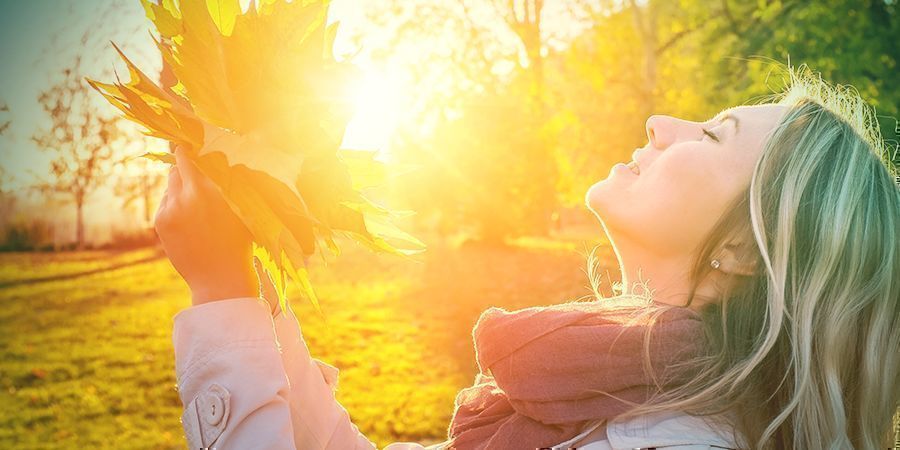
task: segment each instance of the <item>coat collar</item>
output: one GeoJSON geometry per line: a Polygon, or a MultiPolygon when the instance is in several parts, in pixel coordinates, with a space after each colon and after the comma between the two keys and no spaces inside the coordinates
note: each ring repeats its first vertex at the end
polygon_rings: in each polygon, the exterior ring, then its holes
{"type": "Polygon", "coordinates": [[[714,422],[713,418],[693,416],[680,412],[664,412],[655,414],[648,414],[625,421],[614,420],[609,423],[606,430],[609,442],[613,448],[626,448],[630,449],[643,447],[683,445],[704,445],[732,449],[739,448],[737,440],[726,425],[714,422]]]}
{"type": "Polygon", "coordinates": [[[627,420],[614,420],[608,423],[605,429],[606,440],[602,438],[604,433],[602,420],[588,425],[583,433],[570,440],[553,447],[563,449],[577,448],[581,450],[601,450],[642,449],[669,446],[682,446],[693,448],[730,449],[746,448],[742,441],[734,439],[727,426],[714,423],[711,419],[693,416],[679,412],[665,412],[645,415],[627,420]]]}

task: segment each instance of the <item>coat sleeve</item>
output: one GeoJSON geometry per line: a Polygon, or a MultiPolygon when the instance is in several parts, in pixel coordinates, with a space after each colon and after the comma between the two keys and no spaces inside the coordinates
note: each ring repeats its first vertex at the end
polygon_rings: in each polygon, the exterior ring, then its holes
{"type": "Polygon", "coordinates": [[[258,298],[238,298],[207,303],[182,310],[174,318],[173,338],[178,392],[184,408],[181,420],[190,449],[213,448],[220,450],[243,449],[296,449],[289,400],[290,389],[276,341],[271,314],[266,304],[258,298]]]}
{"type": "MultiPolygon", "coordinates": [[[[274,320],[277,337],[281,347],[283,362],[291,387],[288,399],[291,410],[297,448],[310,449],[345,449],[368,450],[377,448],[374,444],[364,436],[352,422],[348,412],[335,398],[335,392],[337,388],[339,369],[311,356],[302,335],[301,327],[292,310],[288,307],[288,311],[279,311],[274,320]]],[[[396,442],[387,446],[384,450],[438,450],[443,448],[442,443],[426,447],[418,443],[396,442]]]]}
{"type": "Polygon", "coordinates": [[[377,447],[364,436],[352,422],[348,412],[335,398],[339,369],[320,360],[312,358],[302,335],[298,321],[289,307],[287,312],[281,311],[275,316],[274,321],[277,338],[280,345],[283,364],[291,388],[288,394],[288,400],[297,448],[323,450],[371,450],[377,447]]]}

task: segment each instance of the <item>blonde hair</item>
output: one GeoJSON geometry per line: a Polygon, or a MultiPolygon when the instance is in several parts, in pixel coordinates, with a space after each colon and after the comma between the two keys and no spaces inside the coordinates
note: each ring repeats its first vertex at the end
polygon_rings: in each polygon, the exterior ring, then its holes
{"type": "MultiPolygon", "coordinates": [[[[898,172],[880,135],[874,112],[852,88],[827,84],[805,66],[784,68],[790,82],[784,91],[766,98],[788,107],[788,111],[769,137],[748,188],[732,204],[697,250],[692,270],[687,305],[691,304],[701,281],[712,269],[707,263],[715,251],[737,235],[757,245],[747,256],[761,269],[754,275],[738,277],[727,292],[701,310],[709,348],[709,353],[682,363],[699,374],[682,383],[662,388],[666,380],[657,383],[656,395],[618,417],[622,419],[660,411],[681,411],[732,427],[738,441],[747,448],[871,449],[892,446],[891,422],[900,400],[900,190],[895,182],[898,172]]],[[[605,300],[595,280],[592,254],[588,266],[595,298],[605,300]]],[[[647,301],[647,312],[655,317],[671,307],[647,301]]],[[[652,369],[645,351],[645,370],[652,369]]]]}

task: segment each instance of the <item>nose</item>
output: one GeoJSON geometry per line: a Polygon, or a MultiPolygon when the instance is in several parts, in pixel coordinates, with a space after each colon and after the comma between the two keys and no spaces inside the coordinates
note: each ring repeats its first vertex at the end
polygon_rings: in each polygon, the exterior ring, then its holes
{"type": "Polygon", "coordinates": [[[656,115],[651,115],[647,120],[645,125],[646,131],[650,145],[658,149],[662,149],[670,145],[671,139],[669,129],[667,118],[666,116],[656,115]]]}
{"type": "Polygon", "coordinates": [[[647,120],[645,126],[649,142],[652,147],[662,150],[681,140],[695,140],[702,137],[702,124],[697,122],[688,121],[664,115],[652,115],[647,120]]]}

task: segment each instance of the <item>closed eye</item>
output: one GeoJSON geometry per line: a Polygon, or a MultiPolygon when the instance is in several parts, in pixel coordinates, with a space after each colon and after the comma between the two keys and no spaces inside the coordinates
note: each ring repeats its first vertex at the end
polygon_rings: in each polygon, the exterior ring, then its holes
{"type": "Polygon", "coordinates": [[[720,142],[720,138],[708,130],[704,128],[702,128],[703,133],[707,136],[711,138],[712,140],[716,142],[720,142]]]}

